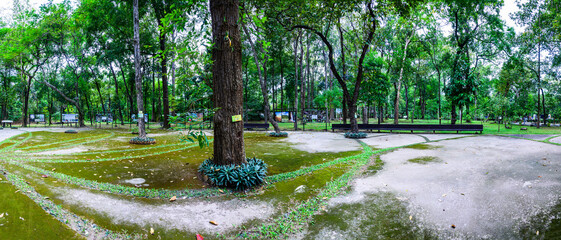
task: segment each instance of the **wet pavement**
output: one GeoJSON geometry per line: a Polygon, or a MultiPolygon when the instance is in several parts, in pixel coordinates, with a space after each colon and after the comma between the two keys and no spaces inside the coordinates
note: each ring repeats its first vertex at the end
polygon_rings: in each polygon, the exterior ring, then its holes
{"type": "Polygon", "coordinates": [[[326,216],[331,212],[339,212],[343,222],[353,222],[343,227],[336,221],[321,215],[315,218],[315,222],[306,235],[300,235],[299,238],[323,239],[332,236],[340,236],[336,239],[353,239],[368,236],[378,238],[393,238],[397,236],[405,236],[409,238],[474,239],[509,239],[538,238],[551,231],[558,232],[559,225],[549,229],[549,223],[558,217],[553,209],[558,208],[561,195],[561,146],[526,140],[496,136],[478,136],[431,143],[436,148],[428,149],[416,149],[404,148],[382,155],[381,159],[384,163],[383,169],[375,175],[355,180],[350,193],[331,200],[326,216]],[[415,159],[428,159],[427,162],[410,161],[415,159]],[[380,224],[387,226],[391,229],[378,229],[380,224]],[[382,210],[376,206],[385,206],[382,210]]]}

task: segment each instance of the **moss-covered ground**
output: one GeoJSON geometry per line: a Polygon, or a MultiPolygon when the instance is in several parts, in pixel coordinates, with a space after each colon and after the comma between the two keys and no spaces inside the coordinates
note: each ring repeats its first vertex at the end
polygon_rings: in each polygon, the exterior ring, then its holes
{"type": "MultiPolygon", "coordinates": [[[[29,132],[7,139],[0,143],[2,154],[0,158],[1,169],[5,174],[21,180],[9,180],[4,176],[1,186],[3,195],[2,210],[21,216],[25,219],[34,219],[26,229],[38,228],[51,232],[42,239],[67,239],[89,237],[84,228],[57,219],[66,216],[59,211],[74,214],[78,219],[110,233],[106,238],[153,238],[147,232],[150,227],[124,223],[117,223],[109,216],[78,205],[66,203],[62,197],[64,191],[86,189],[95,193],[151,205],[166,204],[171,196],[180,196],[197,199],[211,197],[219,201],[237,198],[274,203],[277,207],[273,216],[279,216],[318,195],[326,185],[345,174],[355,163],[357,158],[364,155],[363,151],[351,151],[335,153],[311,153],[295,149],[288,143],[277,138],[272,138],[261,132],[245,133],[246,155],[263,159],[268,165],[268,184],[250,192],[238,193],[220,189],[211,189],[198,178],[197,167],[206,159],[212,156],[212,136],[210,146],[202,149],[195,144],[180,141],[180,133],[153,129],[151,133],[158,144],[145,146],[132,145],[127,142],[133,135],[124,130],[92,130],[81,131],[77,134],[67,134],[60,132],[29,132]],[[21,204],[32,205],[27,215],[23,215],[21,204]],[[50,209],[44,204],[60,205],[62,210],[50,209]],[[22,195],[22,191],[32,193],[35,199],[22,195]]],[[[162,239],[175,238],[187,235],[194,236],[194,233],[154,226],[156,234],[162,239]]],[[[0,229],[14,229],[2,235],[4,239],[32,239],[31,235],[15,235],[19,228],[2,225],[0,229]]],[[[259,229],[264,221],[250,221],[241,227],[259,229]]],[[[238,231],[233,231],[219,237],[236,236],[238,231]]]]}
{"type": "MultiPolygon", "coordinates": [[[[269,166],[266,184],[247,192],[233,192],[229,190],[212,188],[202,182],[196,168],[205,160],[212,157],[212,139],[209,147],[201,149],[197,144],[181,141],[179,132],[152,129],[149,136],[156,139],[156,145],[132,145],[127,142],[133,136],[128,129],[100,129],[70,134],[59,132],[27,132],[0,142],[0,239],[32,239],[39,234],[42,239],[80,239],[84,238],[111,239],[194,239],[195,234],[202,233],[206,239],[239,238],[284,238],[295,234],[304,239],[329,237],[329,228],[348,233],[345,239],[377,239],[434,238],[431,234],[418,227],[407,213],[406,206],[391,195],[372,195],[362,204],[344,204],[330,209],[326,203],[332,198],[347,192],[351,181],[357,177],[376,174],[384,166],[378,155],[403,147],[419,150],[439,149],[439,145],[420,143],[381,149],[375,149],[363,143],[360,151],[310,153],[296,149],[289,142],[267,136],[267,132],[249,132],[245,134],[246,156],[263,159],[269,166]],[[85,191],[112,199],[117,199],[150,206],[170,205],[169,198],[177,195],[179,202],[221,202],[237,199],[247,202],[265,202],[275,207],[270,216],[265,219],[253,219],[222,233],[203,231],[195,232],[158,225],[146,225],[115,221],[112,216],[64,200],[64,195],[71,191],[85,191]],[[347,222],[342,219],[352,219],[356,217],[356,222],[347,222]],[[150,234],[150,228],[154,228],[154,235],[150,234]]],[[[413,164],[426,164],[440,160],[436,157],[422,157],[408,160],[413,164]]],[[[561,225],[554,221],[551,226],[561,225]]]]}

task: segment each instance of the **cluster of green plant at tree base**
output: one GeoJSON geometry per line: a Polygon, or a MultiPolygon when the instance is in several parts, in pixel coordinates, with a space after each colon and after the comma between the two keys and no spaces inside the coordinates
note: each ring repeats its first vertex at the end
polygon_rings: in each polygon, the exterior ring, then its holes
{"type": "Polygon", "coordinates": [[[368,137],[366,133],[358,132],[354,133],[356,132],[348,132],[343,135],[347,138],[357,139],[364,138],[368,137]]]}
{"type": "Polygon", "coordinates": [[[128,142],[132,144],[145,145],[155,144],[156,142],[157,141],[153,138],[145,137],[134,137],[128,142]]]}
{"type": "Polygon", "coordinates": [[[217,165],[212,162],[212,159],[205,160],[199,167],[199,171],[202,175],[207,177],[210,184],[219,187],[224,187],[234,189],[238,191],[241,191],[253,188],[260,185],[264,182],[267,172],[267,165],[261,159],[253,158],[248,158],[246,163],[239,165],[217,165]]]}
{"type": "Polygon", "coordinates": [[[269,136],[274,137],[288,137],[288,133],[286,132],[278,132],[280,133],[275,132],[271,132],[270,134],[269,132],[269,136]]]}

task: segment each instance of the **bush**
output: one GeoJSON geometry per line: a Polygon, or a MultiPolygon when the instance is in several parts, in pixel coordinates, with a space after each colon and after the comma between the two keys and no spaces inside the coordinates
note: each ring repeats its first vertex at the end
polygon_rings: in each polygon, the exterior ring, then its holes
{"type": "Polygon", "coordinates": [[[270,134],[269,132],[269,136],[274,137],[288,137],[288,133],[286,132],[281,132],[277,133],[275,132],[271,132],[270,134]]]}
{"type": "Polygon", "coordinates": [[[74,134],[79,133],[75,130],[66,130],[64,133],[74,134]]]}
{"type": "Polygon", "coordinates": [[[240,191],[252,188],[260,185],[264,182],[267,172],[267,165],[262,160],[254,158],[248,158],[247,163],[240,165],[215,165],[210,158],[206,160],[199,166],[199,172],[208,178],[208,183],[214,186],[231,188],[240,191]]]}
{"type": "Polygon", "coordinates": [[[358,132],[356,133],[350,132],[348,132],[343,135],[347,138],[358,139],[362,138],[366,138],[367,136],[367,134],[366,133],[362,133],[358,132]]]}
{"type": "Polygon", "coordinates": [[[157,141],[153,138],[146,137],[144,138],[138,137],[134,137],[128,142],[131,144],[146,145],[155,144],[156,142],[157,141]]]}

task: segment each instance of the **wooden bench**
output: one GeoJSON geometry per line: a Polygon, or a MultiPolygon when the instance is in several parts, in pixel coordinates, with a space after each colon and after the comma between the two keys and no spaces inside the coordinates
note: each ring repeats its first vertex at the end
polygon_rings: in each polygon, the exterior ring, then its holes
{"type": "MultiPolygon", "coordinates": [[[[434,133],[437,131],[456,131],[457,133],[461,132],[470,131],[482,133],[483,129],[483,125],[472,124],[466,125],[454,125],[448,124],[444,125],[426,124],[358,124],[359,130],[367,130],[374,131],[372,130],[382,131],[382,130],[391,132],[396,131],[411,131],[411,133],[414,131],[431,131],[434,133]]],[[[332,124],[332,131],[337,130],[351,130],[351,124],[332,124]]]]}
{"type": "Polygon", "coordinates": [[[14,120],[2,120],[2,127],[5,128],[7,124],[8,125],[9,125],[11,129],[13,121],[14,120]]]}
{"type": "Polygon", "coordinates": [[[267,123],[244,123],[244,129],[252,130],[255,129],[261,129],[268,130],[269,128],[269,124],[267,123]]]}

